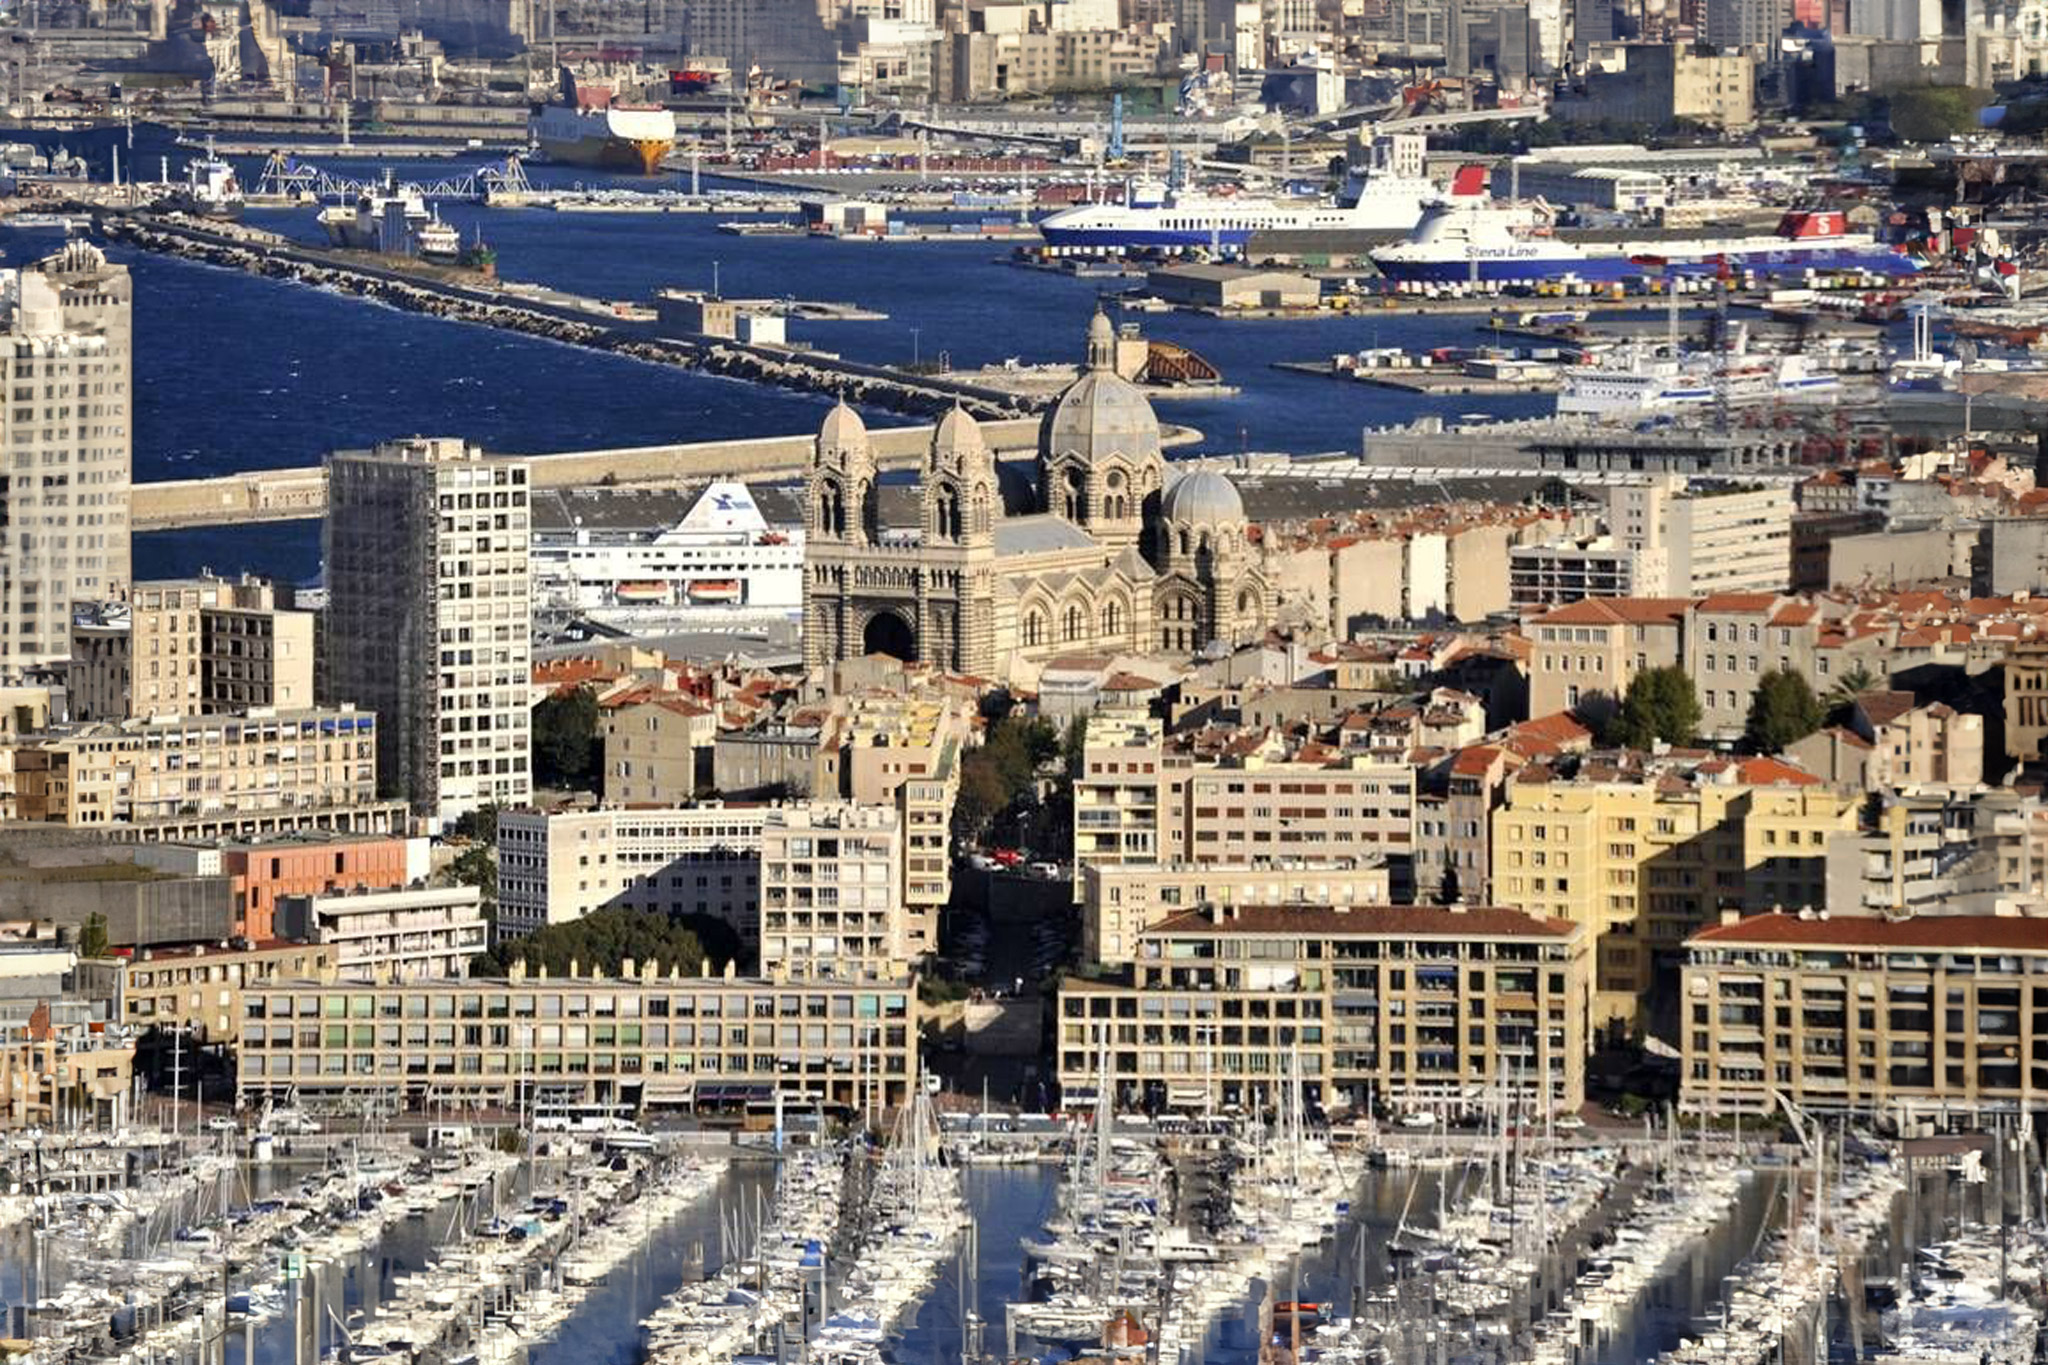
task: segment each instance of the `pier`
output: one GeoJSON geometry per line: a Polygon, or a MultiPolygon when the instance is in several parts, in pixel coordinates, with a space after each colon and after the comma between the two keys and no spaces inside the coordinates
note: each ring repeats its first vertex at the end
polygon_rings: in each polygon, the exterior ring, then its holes
{"type": "Polygon", "coordinates": [[[136,248],[257,275],[358,295],[402,310],[487,326],[645,360],[814,393],[838,394],[854,402],[920,415],[934,415],[957,403],[982,421],[1027,415],[1038,406],[1017,396],[943,375],[925,375],[849,360],[833,354],[748,344],[717,337],[662,335],[646,315],[630,316],[611,303],[538,286],[507,283],[397,257],[319,249],[242,226],[204,226],[147,213],[123,213],[95,208],[96,228],[108,238],[136,248]]]}

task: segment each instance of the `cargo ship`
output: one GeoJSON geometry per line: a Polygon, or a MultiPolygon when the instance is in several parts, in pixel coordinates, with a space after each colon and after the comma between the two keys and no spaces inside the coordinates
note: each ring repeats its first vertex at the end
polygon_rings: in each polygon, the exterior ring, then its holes
{"type": "Polygon", "coordinates": [[[550,162],[647,175],[659,174],[661,162],[674,146],[676,126],[672,112],[657,105],[628,105],[615,102],[612,91],[603,87],[580,87],[567,67],[560,70],[562,102],[536,108],[529,119],[529,135],[538,153],[550,162]]]}
{"type": "Polygon", "coordinates": [[[1406,241],[1370,253],[1381,274],[1396,282],[1452,284],[1476,282],[1533,283],[1567,280],[1602,284],[1649,277],[1757,274],[1766,277],[1853,270],[1888,276],[1915,275],[1919,263],[1868,234],[1851,232],[1839,211],[1795,211],[1785,214],[1775,235],[1601,243],[1575,242],[1558,237],[1531,206],[1477,200],[1454,200],[1428,208],[1406,241]]]}
{"type": "Polygon", "coordinates": [[[205,156],[191,161],[186,168],[187,182],[173,195],[171,207],[180,212],[215,220],[230,221],[240,219],[245,203],[245,196],[232,165],[217,154],[210,137],[205,156]]]}

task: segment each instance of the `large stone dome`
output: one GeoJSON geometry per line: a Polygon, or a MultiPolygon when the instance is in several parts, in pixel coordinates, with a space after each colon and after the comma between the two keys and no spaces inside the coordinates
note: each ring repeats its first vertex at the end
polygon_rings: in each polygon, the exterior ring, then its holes
{"type": "Polygon", "coordinates": [[[1167,488],[1161,503],[1161,512],[1166,521],[1176,526],[1215,527],[1243,523],[1245,516],[1241,495],[1229,479],[1214,471],[1199,469],[1181,475],[1167,488]]]}
{"type": "Polygon", "coordinates": [[[1082,376],[1061,395],[1041,425],[1040,454],[1045,461],[1073,453],[1090,462],[1116,453],[1134,461],[1160,458],[1159,420],[1143,392],[1115,372],[1116,340],[1113,325],[1099,311],[1090,324],[1086,368],[1082,376]]]}

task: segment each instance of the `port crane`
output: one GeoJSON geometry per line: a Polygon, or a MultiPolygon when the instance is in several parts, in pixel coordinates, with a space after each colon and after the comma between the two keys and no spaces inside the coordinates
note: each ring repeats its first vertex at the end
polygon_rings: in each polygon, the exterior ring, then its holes
{"type": "Polygon", "coordinates": [[[302,200],[341,201],[356,199],[367,193],[415,192],[422,200],[457,200],[484,201],[496,195],[531,193],[532,188],[517,154],[508,155],[503,163],[480,166],[463,174],[430,181],[400,183],[385,177],[366,180],[335,173],[277,151],[267,161],[256,186],[256,195],[302,200]]]}

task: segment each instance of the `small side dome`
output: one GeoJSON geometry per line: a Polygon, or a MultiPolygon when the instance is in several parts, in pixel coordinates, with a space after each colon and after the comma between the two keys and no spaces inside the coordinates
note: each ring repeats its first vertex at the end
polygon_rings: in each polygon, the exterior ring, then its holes
{"type": "Polygon", "coordinates": [[[820,429],[818,440],[822,446],[832,449],[845,449],[864,443],[869,434],[858,413],[841,398],[828,413],[820,429]]]}
{"type": "Polygon", "coordinates": [[[1196,470],[1179,476],[1167,489],[1160,505],[1161,515],[1171,524],[1192,526],[1219,526],[1244,522],[1245,515],[1241,497],[1229,479],[1211,470],[1196,470]]]}
{"type": "Polygon", "coordinates": [[[987,446],[977,419],[956,403],[941,419],[934,434],[934,449],[967,453],[985,453],[987,446]]]}

